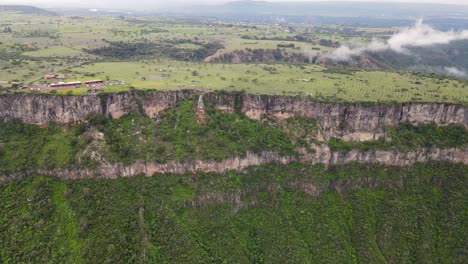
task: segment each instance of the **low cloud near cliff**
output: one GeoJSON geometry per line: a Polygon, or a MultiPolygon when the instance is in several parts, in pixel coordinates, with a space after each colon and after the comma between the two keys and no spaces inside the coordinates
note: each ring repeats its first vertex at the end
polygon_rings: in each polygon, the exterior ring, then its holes
{"type": "Polygon", "coordinates": [[[444,67],[444,72],[445,70],[446,74],[457,77],[468,77],[467,73],[463,70],[455,67],[444,67]]]}
{"type": "Polygon", "coordinates": [[[328,58],[338,61],[348,61],[353,57],[361,54],[367,51],[374,52],[389,50],[396,51],[394,52],[409,54],[408,48],[415,47],[426,47],[439,44],[448,44],[453,41],[460,40],[468,40],[468,30],[456,32],[457,31],[439,31],[423,23],[423,20],[418,20],[414,27],[402,29],[402,30],[394,35],[386,41],[383,41],[374,39],[371,43],[366,46],[353,47],[347,46],[342,46],[333,52],[327,55],[328,58]]]}

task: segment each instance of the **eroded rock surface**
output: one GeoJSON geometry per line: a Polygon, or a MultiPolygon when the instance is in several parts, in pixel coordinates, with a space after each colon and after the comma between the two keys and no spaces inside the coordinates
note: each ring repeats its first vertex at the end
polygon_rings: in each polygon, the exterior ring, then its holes
{"type": "MultiPolygon", "coordinates": [[[[440,125],[461,124],[468,128],[468,106],[443,103],[400,103],[386,104],[368,103],[364,104],[350,103],[327,103],[315,102],[307,98],[301,98],[271,95],[245,95],[218,93],[209,93],[204,96],[205,102],[218,109],[228,112],[240,111],[250,118],[259,120],[264,114],[280,118],[285,118],[297,115],[317,119],[322,133],[325,138],[335,137],[347,140],[361,141],[376,139],[384,135],[384,127],[393,126],[406,122],[417,124],[427,124],[434,123],[440,125]]],[[[141,108],[149,117],[155,117],[162,110],[176,106],[178,102],[193,95],[194,91],[186,90],[182,91],[150,92],[130,92],[100,95],[91,95],[69,96],[29,94],[0,96],[0,118],[17,118],[27,123],[44,124],[51,121],[61,123],[71,123],[84,121],[89,114],[101,114],[117,118],[133,110],[141,108]]]]}

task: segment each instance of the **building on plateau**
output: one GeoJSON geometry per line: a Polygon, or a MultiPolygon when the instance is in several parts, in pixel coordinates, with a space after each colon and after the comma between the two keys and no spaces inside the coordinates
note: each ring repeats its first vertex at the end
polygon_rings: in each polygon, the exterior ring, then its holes
{"type": "Polygon", "coordinates": [[[73,82],[62,82],[50,84],[50,88],[74,88],[81,87],[81,83],[80,81],[77,81],[73,82]]]}
{"type": "Polygon", "coordinates": [[[102,86],[103,84],[103,80],[88,80],[90,81],[85,81],[85,86],[87,87],[102,86]]]}

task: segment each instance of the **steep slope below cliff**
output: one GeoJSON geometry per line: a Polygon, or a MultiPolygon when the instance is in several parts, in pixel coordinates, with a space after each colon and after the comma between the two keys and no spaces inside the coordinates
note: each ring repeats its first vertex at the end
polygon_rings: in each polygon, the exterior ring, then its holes
{"type": "Polygon", "coordinates": [[[467,166],[448,164],[421,164],[411,167],[358,166],[332,167],[326,171],[322,166],[306,166],[296,163],[288,166],[272,165],[252,168],[243,172],[230,172],[223,174],[205,174],[165,175],[158,177],[138,177],[129,179],[61,181],[57,179],[37,176],[0,185],[0,260],[5,263],[35,262],[114,263],[138,262],[143,263],[204,263],[208,260],[219,263],[279,262],[283,263],[326,262],[334,263],[377,262],[402,263],[417,260],[425,262],[464,263],[466,259],[467,230],[466,203],[467,166]]]}

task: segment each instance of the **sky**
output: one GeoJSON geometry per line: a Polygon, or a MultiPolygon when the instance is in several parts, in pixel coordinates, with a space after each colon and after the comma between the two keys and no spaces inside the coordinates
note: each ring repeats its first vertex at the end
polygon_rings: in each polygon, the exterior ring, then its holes
{"type": "MultiPolygon", "coordinates": [[[[70,6],[75,7],[98,8],[131,8],[135,9],[145,7],[150,7],[155,8],[162,7],[175,6],[199,4],[218,4],[228,2],[231,0],[154,0],[0,0],[0,4],[22,4],[35,5],[41,7],[63,7],[70,6]]],[[[373,2],[401,2],[424,3],[464,4],[468,6],[468,0],[362,0],[360,1],[373,2]]],[[[271,2],[296,2],[300,1],[305,2],[321,2],[352,1],[354,0],[268,0],[271,2]]]]}

